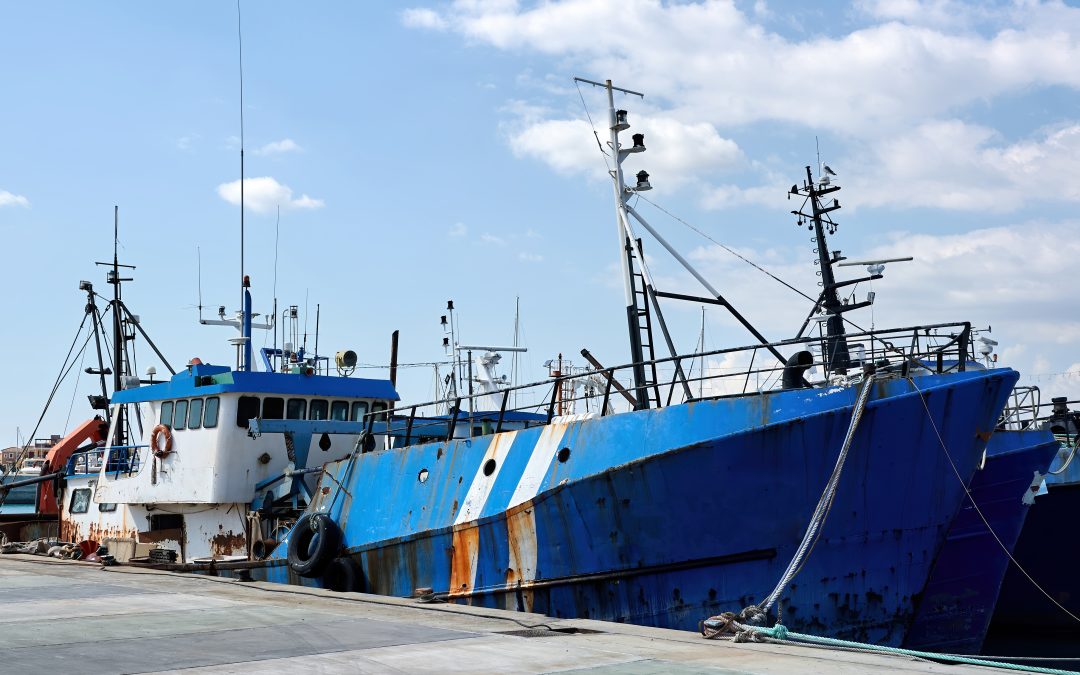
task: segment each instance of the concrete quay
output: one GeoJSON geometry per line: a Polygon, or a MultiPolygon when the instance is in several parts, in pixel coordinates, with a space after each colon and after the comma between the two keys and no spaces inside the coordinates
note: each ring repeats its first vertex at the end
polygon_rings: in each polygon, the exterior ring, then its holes
{"type": "Polygon", "coordinates": [[[698,673],[979,673],[1002,672],[985,668],[936,664],[907,658],[794,646],[708,641],[693,633],[588,620],[560,620],[538,615],[353,593],[346,594],[280,585],[57,560],[37,556],[0,555],[0,673],[285,673],[628,673],[632,675],[698,673]]]}

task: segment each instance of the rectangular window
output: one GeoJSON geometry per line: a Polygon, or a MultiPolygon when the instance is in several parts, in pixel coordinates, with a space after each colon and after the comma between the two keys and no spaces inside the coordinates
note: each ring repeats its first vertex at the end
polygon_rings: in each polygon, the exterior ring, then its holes
{"type": "Polygon", "coordinates": [[[334,401],[331,403],[330,414],[330,419],[336,421],[348,421],[349,411],[349,403],[346,401],[334,401]]]}
{"type": "Polygon", "coordinates": [[[260,410],[260,398],[253,396],[241,396],[238,400],[236,419],[236,424],[238,427],[247,428],[251,419],[259,418],[260,410]]]}
{"type": "Polygon", "coordinates": [[[210,397],[206,399],[204,411],[203,427],[208,428],[213,428],[217,426],[219,414],[220,400],[218,397],[210,397]]]}
{"type": "Polygon", "coordinates": [[[352,402],[350,421],[365,421],[364,418],[368,411],[368,403],[363,401],[352,402]]]}
{"type": "Polygon", "coordinates": [[[286,419],[305,419],[307,410],[307,401],[304,399],[297,399],[293,398],[287,400],[286,419]]]}
{"type": "Polygon", "coordinates": [[[159,423],[171,427],[173,422],[173,401],[166,401],[161,404],[159,423]]]}
{"type": "Polygon", "coordinates": [[[184,524],[184,518],[182,514],[154,514],[149,516],[150,531],[173,530],[179,530],[183,528],[184,524]]]}
{"type": "Polygon", "coordinates": [[[174,425],[173,426],[174,430],[183,430],[186,426],[188,404],[188,400],[180,400],[175,403],[174,425]]]}
{"type": "Polygon", "coordinates": [[[268,397],[263,400],[263,419],[283,419],[284,415],[284,408],[285,404],[283,399],[278,397],[268,397]]]}
{"type": "Polygon", "coordinates": [[[197,429],[202,426],[203,404],[203,398],[191,399],[189,406],[188,423],[188,429],[197,429]]]}
{"type": "Polygon", "coordinates": [[[91,490],[87,488],[73,490],[69,506],[69,512],[73,514],[81,514],[88,512],[91,496],[91,490]]]}
{"type": "Polygon", "coordinates": [[[323,420],[327,419],[328,413],[328,408],[329,404],[327,400],[321,399],[313,399],[310,404],[309,413],[309,420],[323,420]]]}
{"type": "Polygon", "coordinates": [[[100,503],[99,506],[99,512],[112,512],[116,511],[117,507],[117,503],[100,503]]]}
{"type": "Polygon", "coordinates": [[[376,419],[380,421],[384,421],[387,419],[387,415],[385,413],[388,407],[386,403],[382,402],[375,402],[372,406],[372,413],[384,413],[376,415],[376,419]]]}

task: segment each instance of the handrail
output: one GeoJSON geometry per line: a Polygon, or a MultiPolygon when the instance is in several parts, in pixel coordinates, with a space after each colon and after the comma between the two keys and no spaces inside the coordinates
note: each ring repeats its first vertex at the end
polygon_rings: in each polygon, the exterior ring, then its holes
{"type": "MultiPolygon", "coordinates": [[[[772,342],[767,345],[755,344],[673,356],[610,367],[601,367],[584,351],[593,368],[580,373],[500,389],[501,398],[491,412],[479,412],[477,403],[491,401],[491,392],[477,393],[396,406],[396,413],[387,420],[400,422],[402,429],[391,432],[392,424],[380,425],[379,434],[393,435],[409,444],[413,439],[452,438],[460,434],[461,421],[469,426],[468,436],[473,434],[473,424],[479,421],[485,433],[503,431],[509,423],[517,428],[549,424],[558,410],[575,410],[579,401],[599,403],[597,411],[606,416],[613,401],[613,388],[629,401],[634,401],[644,387],[671,387],[668,405],[674,400],[679,377],[667,382],[667,369],[686,371],[684,362],[748,353],[750,364],[721,372],[709,367],[702,367],[696,377],[685,377],[691,396],[679,391],[682,401],[756,395],[780,386],[780,375],[788,365],[769,359],[755,368],[759,353],[764,347],[779,348],[801,347],[805,351],[828,340],[828,336],[807,336],[772,342]],[[655,383],[625,386],[616,378],[619,373],[627,374],[641,365],[663,368],[665,375],[655,383]],[[527,392],[532,402],[509,409],[510,394],[527,392]],[[711,383],[708,388],[699,385],[700,396],[694,397],[692,383],[711,383]],[[536,419],[507,417],[513,413],[536,414],[536,419]],[[589,379],[598,377],[603,386],[585,387],[589,379]],[[751,375],[758,375],[758,385],[751,386],[751,375]]],[[[972,349],[972,328],[970,322],[953,322],[850,333],[847,339],[868,341],[870,349],[864,351],[862,364],[873,364],[880,369],[898,369],[905,374],[914,369],[937,372],[964,371],[975,358],[972,349]]],[[[371,423],[388,413],[371,411],[363,416],[370,434],[374,431],[371,423]]],[[[820,363],[813,363],[822,369],[826,378],[832,373],[820,363]]]]}

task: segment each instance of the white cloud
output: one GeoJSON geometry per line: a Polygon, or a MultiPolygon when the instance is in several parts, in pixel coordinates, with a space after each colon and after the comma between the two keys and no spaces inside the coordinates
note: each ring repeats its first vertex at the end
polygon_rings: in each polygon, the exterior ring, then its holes
{"type": "Polygon", "coordinates": [[[186,151],[191,150],[194,143],[201,139],[201,137],[198,133],[194,133],[187,134],[181,137],[176,140],[176,146],[179,150],[186,151]]]}
{"type": "Polygon", "coordinates": [[[542,262],[545,258],[541,255],[537,254],[523,251],[518,253],[518,259],[528,262],[542,262]]]}
{"type": "Polygon", "coordinates": [[[26,208],[30,208],[30,202],[25,196],[14,194],[8,191],[0,189],[0,207],[9,206],[20,206],[26,208]]]}
{"type": "Polygon", "coordinates": [[[871,149],[860,165],[851,167],[844,173],[856,176],[849,200],[852,204],[878,205],[893,204],[969,210],[1012,211],[1031,201],[1061,200],[1080,201],[1080,186],[1073,178],[1080,170],[1080,122],[1073,122],[1055,129],[1041,131],[1036,137],[1013,143],[1004,143],[995,129],[956,120],[923,123],[908,133],[885,139],[871,149]]]}
{"type": "Polygon", "coordinates": [[[484,242],[484,243],[502,246],[506,243],[504,239],[500,237],[493,235],[489,233],[483,233],[480,237],[480,241],[484,242]]]}
{"type": "Polygon", "coordinates": [[[432,10],[423,8],[411,8],[405,10],[402,14],[402,20],[405,25],[410,27],[431,29],[436,30],[443,30],[447,28],[447,23],[438,13],[432,10]]]}
{"type": "MultiPolygon", "coordinates": [[[[270,177],[244,178],[244,200],[246,207],[256,212],[270,212],[279,206],[283,208],[314,209],[323,208],[324,200],[312,198],[305,194],[295,199],[291,188],[270,177]]],[[[240,180],[221,184],[216,188],[220,197],[231,204],[240,205],[240,180]]]]}
{"type": "Polygon", "coordinates": [[[281,154],[291,152],[299,152],[303,149],[289,137],[281,140],[271,142],[266,144],[255,150],[255,154],[264,156],[268,155],[281,154]]]}
{"type": "MultiPolygon", "coordinates": [[[[633,133],[645,133],[646,154],[630,156],[623,164],[627,182],[633,182],[633,176],[644,166],[650,174],[653,186],[661,191],[675,189],[688,183],[699,183],[703,174],[728,170],[744,162],[744,156],[736,143],[720,136],[714,127],[707,123],[686,124],[670,117],[641,116],[634,121],[633,133]]],[[[598,179],[607,179],[607,167],[592,129],[586,121],[569,119],[529,120],[537,111],[527,110],[521,113],[526,119],[525,124],[510,134],[509,143],[516,155],[539,159],[561,174],[586,174],[598,179]]],[[[611,161],[606,136],[601,136],[601,142],[611,161]]],[[[625,148],[632,140],[625,133],[621,139],[625,148]]]]}
{"type": "Polygon", "coordinates": [[[466,236],[468,232],[468,228],[465,224],[461,222],[456,222],[453,226],[448,232],[448,235],[452,237],[462,237],[466,236]]]}
{"type": "Polygon", "coordinates": [[[456,2],[439,15],[440,23],[472,40],[508,50],[529,50],[566,59],[583,71],[615,75],[628,86],[696,110],[694,117],[727,126],[762,119],[784,120],[852,133],[879,133],[917,117],[935,116],[968,104],[1030,87],[1051,85],[1080,86],[1080,72],[1071,66],[1080,59],[1080,11],[1055,4],[1020,4],[994,20],[995,15],[978,11],[978,4],[948,2],[913,5],[908,9],[896,4],[870,3],[880,24],[861,27],[836,37],[813,36],[796,41],[767,30],[733,3],[699,2],[664,4],[648,0],[612,3],[605,0],[575,0],[522,7],[515,3],[456,2]],[[998,31],[990,36],[901,23],[888,15],[912,17],[929,7],[955,16],[961,7],[985,16],[998,31]]]}

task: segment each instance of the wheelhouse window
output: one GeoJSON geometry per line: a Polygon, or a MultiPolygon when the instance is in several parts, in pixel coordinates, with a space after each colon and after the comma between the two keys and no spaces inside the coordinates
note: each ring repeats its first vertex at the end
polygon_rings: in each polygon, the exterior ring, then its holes
{"type": "Polygon", "coordinates": [[[213,428],[217,426],[219,417],[220,401],[219,397],[210,397],[206,399],[204,411],[203,424],[204,428],[213,428]]]}
{"type": "Polygon", "coordinates": [[[349,405],[348,401],[332,401],[330,408],[330,419],[334,421],[348,421],[349,415],[349,405]]]}
{"type": "Polygon", "coordinates": [[[73,514],[81,514],[88,512],[91,496],[91,490],[87,488],[73,490],[69,506],[69,512],[73,514]]]}
{"type": "Polygon", "coordinates": [[[188,400],[180,400],[175,402],[175,410],[173,420],[173,430],[182,430],[186,428],[188,405],[188,400]]]}
{"type": "Polygon", "coordinates": [[[283,419],[285,406],[284,399],[277,397],[268,397],[263,400],[263,419],[271,419],[276,420],[283,419]]]}
{"type": "Polygon", "coordinates": [[[293,419],[300,420],[306,418],[307,407],[307,403],[306,399],[300,399],[292,398],[287,400],[286,413],[287,419],[293,419]]]}
{"type": "Polygon", "coordinates": [[[197,429],[202,426],[203,408],[203,399],[199,398],[195,399],[192,399],[189,404],[188,423],[188,429],[197,429]]]}
{"type": "Polygon", "coordinates": [[[310,404],[309,411],[309,420],[326,420],[328,416],[329,401],[322,399],[313,399],[310,404]]]}
{"type": "Polygon", "coordinates": [[[166,401],[161,404],[159,423],[171,427],[173,423],[173,409],[174,405],[172,401],[166,401]]]}
{"type": "Polygon", "coordinates": [[[363,401],[352,402],[350,417],[350,421],[364,421],[364,417],[368,412],[369,407],[367,402],[363,401]]]}
{"type": "Polygon", "coordinates": [[[260,409],[260,398],[252,396],[241,396],[238,400],[236,419],[236,424],[238,427],[247,428],[250,420],[259,417],[260,409]]]}
{"type": "Polygon", "coordinates": [[[98,508],[100,512],[113,512],[117,510],[117,503],[101,503],[98,508]]]}
{"type": "Polygon", "coordinates": [[[375,402],[372,406],[372,413],[381,413],[376,415],[376,419],[380,421],[384,421],[387,419],[387,415],[385,413],[388,407],[386,403],[382,402],[375,402]]]}

